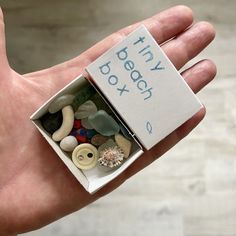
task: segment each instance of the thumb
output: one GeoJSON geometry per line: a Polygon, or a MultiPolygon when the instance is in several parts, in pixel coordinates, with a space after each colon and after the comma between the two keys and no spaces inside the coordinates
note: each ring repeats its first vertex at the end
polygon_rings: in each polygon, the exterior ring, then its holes
{"type": "MultiPolygon", "coordinates": [[[[6,50],[5,32],[4,21],[3,13],[1,7],[0,8],[0,77],[2,77],[4,76],[3,73],[9,72],[9,68],[10,69],[7,57],[6,50]]],[[[4,78],[0,78],[1,81],[4,78]]]]}

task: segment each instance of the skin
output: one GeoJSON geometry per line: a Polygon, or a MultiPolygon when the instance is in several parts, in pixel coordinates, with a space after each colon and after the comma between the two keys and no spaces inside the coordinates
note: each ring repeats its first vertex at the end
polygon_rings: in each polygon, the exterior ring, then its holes
{"type": "MultiPolygon", "coordinates": [[[[24,75],[19,74],[12,70],[8,63],[6,55],[3,16],[1,12],[0,17],[0,129],[1,136],[0,146],[0,235],[12,235],[37,229],[70,213],[78,210],[115,189],[133,175],[157,159],[182,139],[203,119],[205,112],[205,107],[184,124],[155,146],[151,150],[147,151],[120,176],[93,195],[88,194],[76,180],[35,128],[29,119],[30,115],[49,98],[62,88],[78,75],[85,72],[83,68],[137,27],[140,23],[129,26],[113,34],[97,44],[79,56],[66,62],[48,69],[24,75]]],[[[193,23],[193,15],[191,9],[184,6],[179,6],[169,9],[141,22],[146,26],[165,52],[178,70],[198,54],[212,41],[215,35],[214,27],[206,22],[199,22],[193,23]]],[[[182,73],[183,77],[195,93],[199,91],[215,77],[216,69],[214,63],[209,60],[202,60],[182,73]]]]}

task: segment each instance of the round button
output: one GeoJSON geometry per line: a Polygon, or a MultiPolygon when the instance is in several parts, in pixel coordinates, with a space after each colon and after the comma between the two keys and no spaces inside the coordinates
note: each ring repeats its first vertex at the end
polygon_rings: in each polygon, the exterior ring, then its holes
{"type": "Polygon", "coordinates": [[[72,160],[75,165],[79,168],[85,170],[91,169],[96,166],[97,161],[98,157],[98,152],[97,148],[92,145],[88,143],[85,143],[78,145],[74,150],[72,154],[72,160]]]}

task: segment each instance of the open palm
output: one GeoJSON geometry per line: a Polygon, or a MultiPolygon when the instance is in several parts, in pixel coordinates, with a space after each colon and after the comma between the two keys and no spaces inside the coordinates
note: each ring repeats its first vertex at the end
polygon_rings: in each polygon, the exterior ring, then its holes
{"type": "MultiPolygon", "coordinates": [[[[84,69],[88,64],[137,27],[139,23],[130,26],[108,37],[76,58],[51,68],[41,71],[24,75],[20,75],[11,69],[7,60],[5,48],[3,17],[0,14],[0,132],[1,136],[0,141],[0,235],[11,235],[36,229],[85,206],[117,187],[128,178],[158,158],[185,136],[204,118],[205,109],[200,110],[196,115],[150,150],[146,152],[121,175],[102,189],[93,195],[88,194],[73,176],[31,123],[29,116],[50,97],[81,73],[85,74],[84,69]]],[[[178,6],[165,11],[142,22],[150,31],[178,70],[195,56],[213,40],[215,32],[212,26],[204,21],[192,25],[193,17],[190,9],[183,6],[178,6]]],[[[199,62],[181,74],[195,93],[196,93],[215,77],[216,70],[215,66],[209,59],[199,62]]]]}

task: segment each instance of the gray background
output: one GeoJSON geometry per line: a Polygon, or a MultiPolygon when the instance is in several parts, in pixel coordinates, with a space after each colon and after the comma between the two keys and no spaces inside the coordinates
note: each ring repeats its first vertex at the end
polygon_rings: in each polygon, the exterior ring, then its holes
{"type": "Polygon", "coordinates": [[[74,57],[117,29],[141,19],[145,18],[176,4],[185,4],[193,8],[196,19],[207,20],[215,25],[217,32],[217,37],[213,44],[196,59],[211,58],[218,64],[218,78],[198,95],[207,108],[207,116],[198,128],[182,142],[153,164],[132,178],[111,194],[85,208],[50,225],[37,231],[24,234],[26,236],[51,235],[55,234],[59,236],[86,235],[125,235],[195,236],[236,236],[236,84],[235,60],[236,48],[236,0],[198,0],[181,1],[167,0],[163,1],[157,0],[107,0],[99,1],[92,0],[80,1],[52,0],[48,1],[18,0],[0,0],[0,5],[4,8],[8,45],[8,54],[12,67],[19,72],[24,73],[48,67],[74,57]]]}

